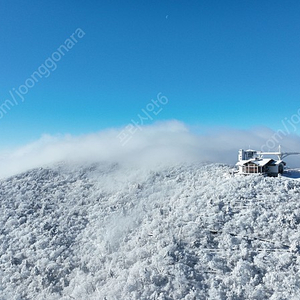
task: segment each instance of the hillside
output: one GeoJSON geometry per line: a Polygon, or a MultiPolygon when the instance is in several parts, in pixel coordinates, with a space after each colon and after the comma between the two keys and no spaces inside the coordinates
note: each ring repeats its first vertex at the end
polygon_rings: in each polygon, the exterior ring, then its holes
{"type": "Polygon", "coordinates": [[[51,299],[175,299],[299,299],[300,287],[300,181],[286,178],[266,178],[259,176],[234,177],[230,175],[230,167],[223,165],[183,165],[146,170],[122,167],[118,164],[93,164],[84,167],[60,164],[50,168],[39,168],[0,181],[0,300],[51,299]]]}

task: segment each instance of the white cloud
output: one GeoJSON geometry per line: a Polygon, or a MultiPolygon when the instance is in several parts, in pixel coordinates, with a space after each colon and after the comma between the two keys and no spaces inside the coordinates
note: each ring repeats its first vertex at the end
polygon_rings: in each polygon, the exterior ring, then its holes
{"type": "MultiPolygon", "coordinates": [[[[54,136],[44,135],[37,141],[16,149],[0,154],[1,169],[0,173],[1,177],[13,175],[30,169],[63,161],[80,163],[101,161],[112,162],[140,167],[150,167],[160,164],[165,165],[186,162],[214,162],[234,164],[236,161],[238,149],[251,147],[258,150],[270,140],[274,140],[274,132],[267,128],[258,128],[251,130],[219,129],[213,129],[203,134],[194,133],[183,123],[176,121],[168,121],[146,126],[140,131],[136,131],[131,140],[123,147],[117,136],[120,130],[110,129],[98,133],[80,136],[54,136]]],[[[300,151],[300,137],[292,135],[287,135],[277,139],[276,147],[279,143],[284,146],[282,150],[293,151],[300,151]]],[[[292,166],[300,166],[300,157],[287,158],[288,163],[292,166]]]]}

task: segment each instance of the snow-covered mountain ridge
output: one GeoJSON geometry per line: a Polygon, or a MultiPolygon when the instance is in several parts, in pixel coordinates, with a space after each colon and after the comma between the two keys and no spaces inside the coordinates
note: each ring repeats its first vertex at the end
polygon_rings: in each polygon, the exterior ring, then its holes
{"type": "Polygon", "coordinates": [[[230,175],[230,167],[223,165],[184,165],[147,170],[121,167],[117,164],[95,164],[84,167],[60,165],[50,168],[35,169],[0,181],[0,299],[167,299],[299,299],[300,289],[300,203],[300,181],[284,178],[266,178],[259,176],[234,177],[230,175]]]}

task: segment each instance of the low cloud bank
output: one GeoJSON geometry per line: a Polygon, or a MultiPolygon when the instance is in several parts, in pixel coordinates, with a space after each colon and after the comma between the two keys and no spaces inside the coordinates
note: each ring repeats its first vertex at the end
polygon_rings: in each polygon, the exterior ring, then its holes
{"type": "MultiPolygon", "coordinates": [[[[238,149],[250,147],[259,150],[264,146],[264,150],[268,150],[266,144],[270,146],[276,145],[271,150],[277,150],[276,147],[281,143],[283,151],[300,151],[300,137],[295,135],[287,135],[277,136],[275,132],[267,128],[259,128],[251,130],[218,129],[212,129],[203,134],[193,133],[190,128],[180,121],[167,121],[144,127],[133,134],[131,139],[123,146],[118,137],[120,130],[110,129],[98,133],[81,136],[53,136],[45,135],[35,142],[13,150],[0,153],[0,160],[1,166],[0,177],[10,176],[30,169],[64,161],[72,163],[112,162],[129,166],[150,168],[156,165],[169,165],[177,163],[210,162],[232,164],[236,162],[238,149]]],[[[292,156],[286,159],[289,166],[294,167],[300,167],[300,156],[292,156]]]]}

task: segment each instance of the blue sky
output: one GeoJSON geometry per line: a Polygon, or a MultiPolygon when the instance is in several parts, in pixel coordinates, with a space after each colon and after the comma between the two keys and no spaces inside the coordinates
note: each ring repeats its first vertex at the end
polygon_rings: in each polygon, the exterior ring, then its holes
{"type": "Polygon", "coordinates": [[[11,99],[10,91],[21,86],[79,27],[85,34],[57,63],[57,68],[47,77],[40,78],[24,97],[24,101],[5,110],[0,121],[1,146],[20,144],[37,139],[43,134],[82,134],[127,125],[160,92],[170,100],[152,121],[176,119],[198,128],[227,127],[242,129],[265,126],[276,130],[282,128],[282,120],[298,113],[300,106],[300,1],[246,1],[240,0],[206,1],[41,1],[0,0],[0,105],[11,99]]]}

